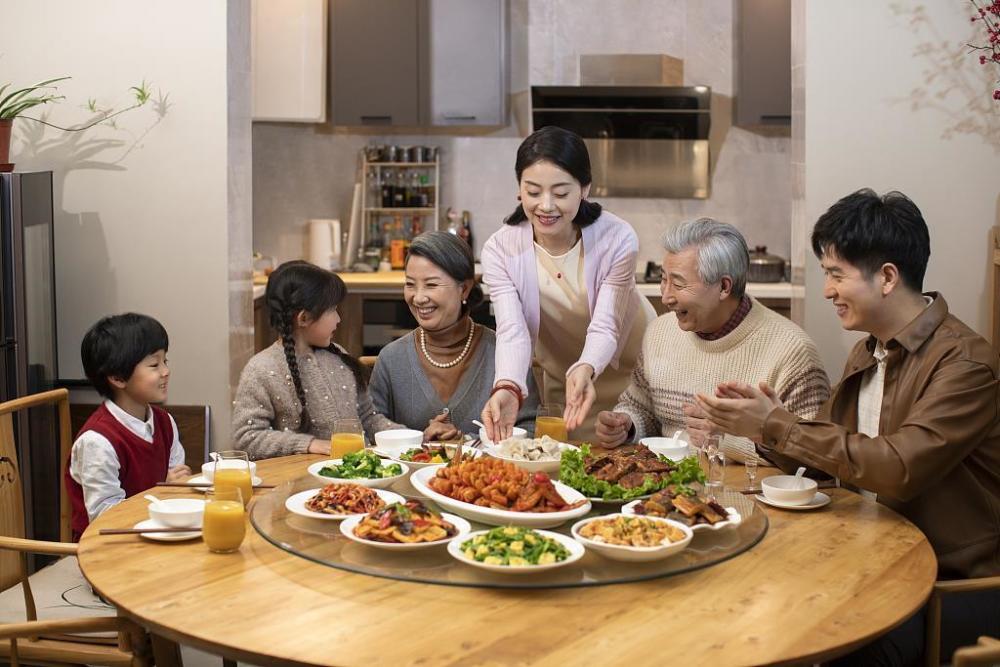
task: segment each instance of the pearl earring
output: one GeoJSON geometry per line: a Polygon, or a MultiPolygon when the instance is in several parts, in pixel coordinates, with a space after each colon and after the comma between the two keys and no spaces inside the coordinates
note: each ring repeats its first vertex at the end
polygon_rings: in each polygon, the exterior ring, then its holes
{"type": "Polygon", "coordinates": [[[462,302],[463,306],[464,305],[468,303],[467,299],[463,299],[462,302]]]}

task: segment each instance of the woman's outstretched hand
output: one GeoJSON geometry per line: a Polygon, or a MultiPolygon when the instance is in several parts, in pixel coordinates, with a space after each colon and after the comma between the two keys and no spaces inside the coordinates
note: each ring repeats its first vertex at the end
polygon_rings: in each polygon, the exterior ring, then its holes
{"type": "Polygon", "coordinates": [[[518,399],[511,391],[501,390],[494,393],[487,402],[481,414],[482,420],[488,436],[492,442],[497,443],[511,436],[518,412],[518,399]]]}
{"type": "Polygon", "coordinates": [[[567,376],[566,385],[566,404],[563,417],[565,421],[567,430],[571,431],[580,426],[586,418],[596,398],[596,391],[593,381],[594,368],[588,364],[582,364],[576,368],[567,376]]]}

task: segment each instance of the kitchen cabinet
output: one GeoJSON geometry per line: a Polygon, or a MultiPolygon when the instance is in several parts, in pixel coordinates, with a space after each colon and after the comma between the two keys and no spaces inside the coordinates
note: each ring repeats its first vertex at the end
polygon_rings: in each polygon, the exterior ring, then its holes
{"type": "Polygon", "coordinates": [[[735,116],[734,125],[741,126],[791,125],[791,0],[741,0],[735,4],[737,13],[736,22],[735,68],[736,72],[735,116]]]}
{"type": "Polygon", "coordinates": [[[374,125],[397,126],[498,126],[506,123],[508,90],[508,0],[337,0],[330,5],[330,55],[332,119],[335,125],[359,126],[374,125]]]}
{"type": "Polygon", "coordinates": [[[253,120],[277,121],[322,122],[326,120],[327,40],[327,0],[252,0],[252,42],[253,120]]]}

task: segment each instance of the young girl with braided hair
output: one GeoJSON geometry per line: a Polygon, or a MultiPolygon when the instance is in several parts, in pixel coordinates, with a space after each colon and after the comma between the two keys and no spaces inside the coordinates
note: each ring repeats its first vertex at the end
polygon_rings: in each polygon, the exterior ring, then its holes
{"type": "Polygon", "coordinates": [[[336,308],[348,291],[338,275],[303,261],[282,263],[270,276],[265,295],[272,327],[279,333],[279,340],[253,357],[242,371],[233,410],[233,436],[237,448],[247,451],[253,460],[298,453],[328,453],[335,419],[359,418],[370,443],[377,431],[402,427],[375,411],[365,386],[359,362],[331,341],[340,318],[336,308]]]}

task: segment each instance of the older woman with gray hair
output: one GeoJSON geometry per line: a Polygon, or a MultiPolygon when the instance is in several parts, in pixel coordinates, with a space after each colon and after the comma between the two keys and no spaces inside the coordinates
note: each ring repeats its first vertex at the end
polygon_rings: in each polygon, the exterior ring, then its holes
{"type": "MultiPolygon", "coordinates": [[[[829,382],[814,343],[801,328],[744,293],[750,257],[743,236],[734,226],[705,217],[678,225],[666,233],[662,242],[665,250],[661,288],[662,301],[668,311],[648,326],[631,380],[613,411],[599,413],[597,429],[599,443],[611,447],[647,436],[671,434],[674,430],[687,428],[694,440],[702,440],[712,429],[693,401],[695,393],[713,393],[721,382],[736,380],[751,383],[767,382],[791,412],[811,419],[829,396],[829,382]]],[[[739,460],[756,454],[752,441],[726,435],[722,443],[723,450],[739,460]]]]}
{"type": "MultiPolygon", "coordinates": [[[[469,313],[483,301],[483,293],[475,283],[473,255],[467,243],[448,232],[432,231],[417,236],[411,243],[405,266],[404,299],[418,324],[416,329],[383,348],[374,367],[369,389],[375,410],[396,422],[424,431],[426,440],[451,440],[478,429],[473,423],[489,398],[493,384],[496,341],[494,331],[473,322],[469,313]]],[[[517,416],[517,424],[532,433],[538,399],[535,384],[529,379],[529,395],[517,416]]]]}

